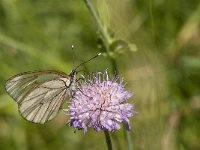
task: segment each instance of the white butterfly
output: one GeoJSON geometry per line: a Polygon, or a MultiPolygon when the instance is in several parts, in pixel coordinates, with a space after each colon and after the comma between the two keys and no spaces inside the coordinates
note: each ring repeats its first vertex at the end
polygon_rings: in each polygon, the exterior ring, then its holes
{"type": "Polygon", "coordinates": [[[53,119],[58,113],[67,96],[72,96],[74,91],[76,90],[76,81],[77,83],[76,77],[77,73],[76,69],[80,66],[85,63],[95,58],[101,54],[100,52],[99,54],[92,58],[77,66],[69,75],[63,72],[59,71],[52,70],[40,71],[25,72],[14,76],[9,79],[6,83],[5,88],[8,93],[18,104],[18,110],[22,117],[29,121],[36,123],[43,124],[53,119]]]}

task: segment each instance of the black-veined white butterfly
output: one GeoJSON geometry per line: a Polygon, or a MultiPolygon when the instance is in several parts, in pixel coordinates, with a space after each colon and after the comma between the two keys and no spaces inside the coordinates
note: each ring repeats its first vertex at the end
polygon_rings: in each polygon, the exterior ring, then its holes
{"type": "Polygon", "coordinates": [[[72,70],[70,74],[65,73],[60,71],[51,70],[39,71],[33,71],[21,73],[14,76],[7,80],[5,87],[8,93],[18,104],[18,110],[22,117],[29,121],[36,123],[43,124],[53,119],[58,113],[62,105],[65,101],[66,97],[71,96],[76,89],[76,83],[78,79],[76,79],[77,71],[78,67],[87,62],[99,56],[101,53],[88,60],[82,63],[72,70]]]}

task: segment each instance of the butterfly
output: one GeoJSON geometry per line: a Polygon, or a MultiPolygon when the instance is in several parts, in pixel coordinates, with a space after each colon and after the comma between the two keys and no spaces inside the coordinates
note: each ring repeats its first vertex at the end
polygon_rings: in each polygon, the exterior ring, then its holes
{"type": "Polygon", "coordinates": [[[58,113],[60,109],[65,101],[67,97],[72,97],[74,92],[77,88],[77,83],[79,79],[75,79],[78,72],[77,69],[79,67],[83,64],[101,55],[101,52],[99,54],[84,62],[80,64],[74,69],[73,69],[69,75],[61,71],[50,70],[38,71],[31,71],[18,74],[8,79],[5,85],[6,92],[17,102],[19,112],[23,118],[29,121],[36,123],[43,124],[53,119],[58,113]]]}

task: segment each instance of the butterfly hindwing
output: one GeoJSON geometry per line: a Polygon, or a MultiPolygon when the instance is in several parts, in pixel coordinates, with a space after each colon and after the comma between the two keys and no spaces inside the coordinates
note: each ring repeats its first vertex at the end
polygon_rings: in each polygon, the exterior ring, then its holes
{"type": "Polygon", "coordinates": [[[20,114],[27,120],[31,121],[35,123],[39,123],[42,124],[52,119],[56,116],[59,111],[59,110],[67,96],[70,94],[70,89],[66,87],[66,81],[70,81],[70,76],[62,72],[54,71],[49,70],[51,71],[40,71],[28,72],[17,75],[13,77],[6,82],[6,90],[11,96],[18,104],[20,114]]]}

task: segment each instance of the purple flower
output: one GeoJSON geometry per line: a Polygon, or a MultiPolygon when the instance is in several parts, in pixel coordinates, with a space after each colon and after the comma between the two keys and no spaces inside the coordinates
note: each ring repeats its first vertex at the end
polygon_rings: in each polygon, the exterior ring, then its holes
{"type": "Polygon", "coordinates": [[[103,73],[99,72],[95,74],[91,74],[88,79],[79,85],[78,90],[74,94],[73,98],[71,99],[71,103],[69,107],[68,113],[70,117],[70,126],[73,126],[78,129],[84,129],[84,132],[87,132],[88,127],[93,127],[97,131],[104,130],[108,130],[113,132],[121,128],[118,122],[122,122],[125,126],[127,130],[131,130],[129,119],[131,117],[136,113],[133,110],[134,103],[125,103],[132,95],[132,93],[125,90],[122,79],[118,76],[109,80],[107,71],[103,73]]]}

